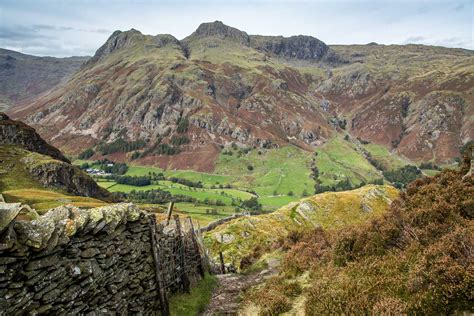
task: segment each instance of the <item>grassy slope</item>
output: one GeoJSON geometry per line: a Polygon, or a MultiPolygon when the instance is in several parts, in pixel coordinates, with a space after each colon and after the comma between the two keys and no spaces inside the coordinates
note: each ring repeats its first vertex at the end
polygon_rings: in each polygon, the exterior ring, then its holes
{"type": "Polygon", "coordinates": [[[82,207],[93,207],[106,204],[105,202],[92,198],[73,196],[62,191],[44,188],[38,181],[31,177],[23,161],[24,158],[29,158],[29,163],[38,164],[54,161],[50,157],[31,152],[12,146],[0,146],[0,160],[2,163],[0,166],[0,191],[4,196],[7,202],[21,202],[29,205],[40,211],[65,204],[71,204],[82,207]]]}
{"type": "MultiPolygon", "coordinates": [[[[466,206],[471,205],[474,186],[474,177],[463,177],[469,168],[460,171],[446,170],[434,177],[413,181],[397,203],[393,203],[389,211],[377,219],[338,230],[316,230],[292,239],[283,266],[282,277],[288,279],[283,281],[297,280],[311,270],[309,286],[302,284],[303,290],[303,304],[291,304],[301,301],[288,299],[286,309],[291,315],[304,309],[305,314],[316,315],[331,313],[344,314],[457,314],[471,309],[472,305],[472,252],[472,218],[466,206]]],[[[281,311],[282,302],[274,299],[283,293],[270,283],[257,291],[251,300],[262,308],[281,311]]]]}
{"type": "Polygon", "coordinates": [[[334,138],[316,150],[316,166],[318,167],[320,175],[319,178],[321,180],[323,185],[333,185],[342,180],[349,178],[349,179],[353,185],[359,185],[362,181],[367,182],[377,179],[381,177],[378,170],[367,161],[362,154],[358,152],[352,144],[339,138],[334,138]]]}
{"type": "Polygon", "coordinates": [[[328,192],[304,199],[297,203],[292,203],[270,214],[240,218],[220,226],[205,236],[205,241],[213,254],[223,251],[228,262],[233,261],[238,264],[242,258],[252,255],[257,247],[262,248],[268,247],[280,238],[284,238],[292,230],[307,229],[322,226],[323,228],[338,227],[348,224],[361,222],[385,212],[390,202],[397,197],[398,191],[389,185],[382,186],[368,185],[356,190],[341,192],[328,192]],[[223,235],[224,243],[220,242],[223,235]]]}
{"type": "Polygon", "coordinates": [[[372,143],[370,144],[364,145],[364,148],[370,153],[373,158],[377,161],[387,170],[391,170],[400,168],[408,164],[411,164],[411,162],[396,155],[390,152],[386,147],[372,143]]]}

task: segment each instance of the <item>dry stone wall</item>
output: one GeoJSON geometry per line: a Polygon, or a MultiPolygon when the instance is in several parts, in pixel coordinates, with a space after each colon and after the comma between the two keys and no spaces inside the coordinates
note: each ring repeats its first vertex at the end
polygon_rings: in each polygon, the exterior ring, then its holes
{"type": "Polygon", "coordinates": [[[183,290],[189,290],[189,286],[202,275],[202,251],[193,231],[186,230],[178,223],[165,227],[161,223],[156,224],[153,215],[142,212],[134,204],[122,204],[85,210],[70,206],[58,207],[37,218],[33,215],[20,212],[0,233],[0,315],[27,314],[128,314],[132,313],[149,314],[159,314],[163,307],[160,295],[183,290]]]}

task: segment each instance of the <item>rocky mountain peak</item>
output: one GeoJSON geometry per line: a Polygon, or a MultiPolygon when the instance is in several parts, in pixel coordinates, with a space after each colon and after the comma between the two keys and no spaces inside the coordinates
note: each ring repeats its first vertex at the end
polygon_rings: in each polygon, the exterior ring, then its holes
{"type": "Polygon", "coordinates": [[[195,32],[190,35],[187,40],[195,38],[203,38],[212,37],[222,39],[229,39],[240,43],[245,45],[249,45],[250,40],[248,34],[235,28],[226,25],[220,21],[213,21],[215,22],[203,23],[197,28],[195,32]]]}
{"type": "Polygon", "coordinates": [[[85,65],[90,65],[114,52],[123,48],[130,47],[138,43],[143,40],[144,36],[141,32],[133,28],[128,31],[122,31],[118,30],[113,32],[112,34],[102,46],[97,50],[95,54],[85,65]]]}

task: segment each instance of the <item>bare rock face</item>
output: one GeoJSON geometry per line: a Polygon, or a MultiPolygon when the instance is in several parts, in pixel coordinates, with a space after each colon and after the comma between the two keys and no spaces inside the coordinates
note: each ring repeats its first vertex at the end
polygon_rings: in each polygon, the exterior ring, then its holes
{"type": "Polygon", "coordinates": [[[55,159],[70,163],[70,162],[60,151],[43,140],[36,132],[33,128],[19,121],[10,120],[6,114],[0,112],[0,145],[16,145],[28,150],[49,156],[55,159]]]}
{"type": "Polygon", "coordinates": [[[288,37],[276,36],[260,36],[254,35],[250,37],[250,42],[252,47],[265,52],[274,54],[283,58],[291,58],[309,60],[320,60],[325,56],[329,49],[329,47],[323,42],[313,37],[300,35],[288,37]]]}

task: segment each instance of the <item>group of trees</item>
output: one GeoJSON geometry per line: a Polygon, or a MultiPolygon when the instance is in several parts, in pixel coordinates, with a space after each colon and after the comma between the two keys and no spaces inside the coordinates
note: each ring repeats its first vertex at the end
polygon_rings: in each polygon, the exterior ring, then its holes
{"type": "Polygon", "coordinates": [[[142,186],[146,186],[151,184],[151,181],[149,177],[145,176],[119,176],[114,179],[118,184],[124,184],[141,187],[142,186]]]}
{"type": "Polygon", "coordinates": [[[399,169],[383,171],[383,174],[386,179],[394,184],[394,186],[400,189],[405,187],[409,183],[413,181],[417,178],[421,176],[421,171],[415,166],[407,165],[399,169]]]}
{"type": "Polygon", "coordinates": [[[180,148],[168,145],[169,144],[163,143],[157,146],[155,150],[155,153],[159,155],[175,155],[180,153],[181,152],[180,148]]]}
{"type": "Polygon", "coordinates": [[[174,177],[170,177],[168,180],[174,183],[178,183],[189,187],[198,188],[203,188],[203,185],[201,181],[194,181],[186,179],[174,177]]]}
{"type": "Polygon", "coordinates": [[[88,159],[94,155],[95,153],[93,149],[92,148],[88,148],[90,149],[87,149],[80,153],[78,156],[79,159],[88,159]]]}
{"type": "Polygon", "coordinates": [[[112,154],[112,153],[121,152],[128,152],[135,151],[139,149],[143,148],[146,146],[146,142],[143,140],[131,141],[127,141],[122,138],[119,138],[110,143],[104,143],[100,144],[97,148],[99,152],[103,155],[112,154]]]}
{"type": "Polygon", "coordinates": [[[164,190],[156,189],[142,191],[141,190],[137,191],[133,190],[130,192],[124,194],[124,197],[130,201],[139,203],[143,203],[160,204],[167,203],[171,201],[176,202],[184,202],[195,203],[196,199],[189,196],[183,195],[173,195],[169,192],[164,190]]]}
{"type": "Polygon", "coordinates": [[[190,141],[188,137],[186,136],[172,136],[170,142],[172,145],[176,146],[180,146],[186,144],[188,144],[190,141]]]}

